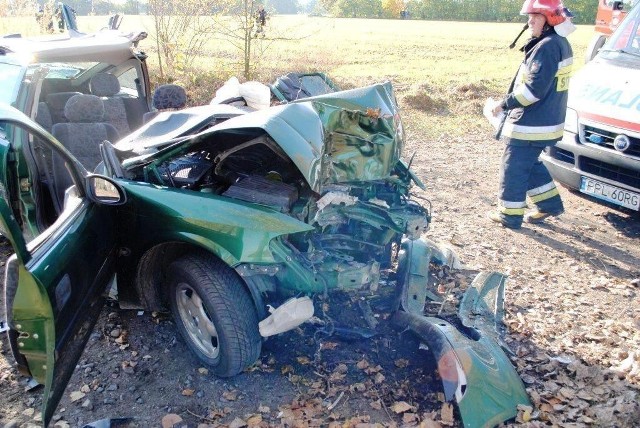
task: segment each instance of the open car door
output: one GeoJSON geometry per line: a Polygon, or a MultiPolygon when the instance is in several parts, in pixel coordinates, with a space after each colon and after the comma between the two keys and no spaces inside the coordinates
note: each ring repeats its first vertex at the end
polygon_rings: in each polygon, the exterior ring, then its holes
{"type": "Polygon", "coordinates": [[[107,177],[88,176],[80,164],[49,134],[17,110],[0,104],[0,224],[2,235],[11,241],[15,253],[6,264],[5,292],[9,341],[20,371],[45,385],[43,400],[43,423],[48,425],[97,319],[103,303],[102,293],[112,279],[117,251],[113,205],[124,203],[124,191],[107,177]],[[55,165],[54,158],[69,175],[68,179],[76,187],[66,192],[64,207],[60,211],[52,208],[53,175],[49,170],[55,165]],[[23,206],[31,205],[29,216],[25,216],[23,206]],[[40,221],[32,222],[31,216],[37,217],[40,221]]]}

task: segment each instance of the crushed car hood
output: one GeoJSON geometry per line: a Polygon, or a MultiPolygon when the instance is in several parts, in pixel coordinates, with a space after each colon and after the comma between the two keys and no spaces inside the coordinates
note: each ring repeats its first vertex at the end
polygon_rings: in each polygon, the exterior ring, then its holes
{"type": "MultiPolygon", "coordinates": [[[[305,178],[312,190],[320,193],[326,185],[388,178],[399,161],[403,145],[403,130],[398,112],[398,108],[391,84],[386,83],[309,98],[296,102],[253,112],[231,118],[177,144],[182,145],[196,145],[204,140],[223,138],[225,134],[258,133],[262,130],[267,133],[295,164],[305,178]]],[[[159,154],[149,153],[148,142],[128,141],[127,148],[136,153],[144,155],[125,162],[125,169],[151,161],[159,154]]]]}
{"type": "Polygon", "coordinates": [[[246,109],[224,104],[198,106],[176,111],[169,111],[159,112],[154,119],[120,140],[115,144],[115,148],[123,152],[130,151],[137,154],[154,153],[158,148],[169,145],[172,140],[176,141],[187,136],[196,134],[209,127],[217,121],[221,121],[247,113],[246,109]]]}

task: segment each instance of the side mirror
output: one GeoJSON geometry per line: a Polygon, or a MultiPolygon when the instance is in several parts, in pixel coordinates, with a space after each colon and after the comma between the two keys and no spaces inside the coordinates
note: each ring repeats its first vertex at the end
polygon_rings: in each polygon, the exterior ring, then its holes
{"type": "Polygon", "coordinates": [[[109,205],[121,205],[126,203],[126,194],[123,188],[113,180],[107,177],[99,175],[91,175],[87,177],[87,184],[86,188],[89,194],[90,199],[98,203],[109,205]]]}
{"type": "Polygon", "coordinates": [[[612,5],[612,10],[622,10],[624,9],[624,5],[623,1],[616,0],[618,1],[614,1],[612,5]]]}

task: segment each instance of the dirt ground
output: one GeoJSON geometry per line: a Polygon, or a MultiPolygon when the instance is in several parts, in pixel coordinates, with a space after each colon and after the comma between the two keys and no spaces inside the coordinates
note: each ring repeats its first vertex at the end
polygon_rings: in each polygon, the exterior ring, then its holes
{"type": "MultiPolygon", "coordinates": [[[[512,360],[527,387],[534,409],[521,411],[516,425],[640,427],[640,408],[637,403],[640,380],[640,217],[604,207],[561,188],[567,214],[544,225],[526,226],[517,232],[492,224],[485,216],[494,206],[501,144],[494,141],[487,129],[472,131],[463,139],[444,135],[428,141],[419,133],[421,115],[405,115],[409,153],[416,151],[413,167],[428,187],[419,195],[432,201],[433,221],[428,237],[453,247],[468,269],[457,274],[460,281],[470,280],[471,271],[494,270],[508,273],[506,308],[507,343],[514,354],[512,360]]],[[[266,341],[259,362],[248,371],[231,379],[217,379],[200,366],[181,341],[173,323],[164,315],[120,309],[113,303],[104,310],[54,416],[55,426],[79,427],[102,418],[132,418],[122,426],[150,427],[169,426],[182,419],[176,426],[360,426],[460,426],[456,410],[444,402],[432,359],[411,334],[392,330],[383,320],[389,309],[384,300],[373,299],[370,304],[381,320],[374,338],[326,336],[317,326],[307,325],[266,341]]],[[[27,380],[11,367],[12,358],[3,334],[0,351],[0,426],[21,427],[38,426],[42,389],[27,390],[27,380]]],[[[341,295],[329,304],[339,309],[350,297],[341,295]]]]}

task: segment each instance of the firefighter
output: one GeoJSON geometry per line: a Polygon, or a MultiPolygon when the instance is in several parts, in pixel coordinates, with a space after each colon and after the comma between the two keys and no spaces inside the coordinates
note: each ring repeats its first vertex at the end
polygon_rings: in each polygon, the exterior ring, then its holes
{"type": "Polygon", "coordinates": [[[524,59],[518,70],[507,95],[493,107],[492,113],[497,116],[504,112],[506,117],[501,133],[506,141],[500,169],[499,206],[497,211],[489,213],[489,218],[505,227],[519,229],[524,221],[530,223],[540,223],[550,216],[557,216],[564,212],[563,204],[557,189],[548,171],[538,158],[545,147],[553,145],[562,138],[567,102],[568,87],[573,59],[572,50],[566,36],[576,29],[570,20],[571,14],[559,0],[525,0],[520,14],[529,16],[527,22],[531,37],[521,49],[524,53],[524,59]],[[536,208],[525,215],[527,195],[536,208]]]}
{"type": "Polygon", "coordinates": [[[261,33],[264,38],[264,30],[266,25],[267,13],[265,9],[264,10],[264,6],[260,5],[258,8],[256,16],[256,36],[261,33]]]}

